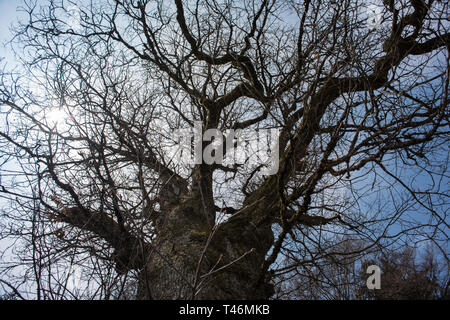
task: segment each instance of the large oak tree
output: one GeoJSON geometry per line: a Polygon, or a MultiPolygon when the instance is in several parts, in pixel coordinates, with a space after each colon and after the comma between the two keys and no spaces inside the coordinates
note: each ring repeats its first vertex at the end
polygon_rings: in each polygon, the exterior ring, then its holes
{"type": "Polygon", "coordinates": [[[306,0],[110,1],[72,3],[54,0],[46,4],[27,2],[22,7],[26,16],[17,27],[13,45],[24,66],[16,73],[3,73],[0,95],[2,122],[0,137],[3,174],[0,193],[11,202],[3,211],[2,236],[15,245],[4,249],[5,257],[15,252],[21,259],[17,265],[2,263],[2,284],[37,298],[81,297],[69,284],[68,267],[81,266],[83,286],[92,290],[83,294],[102,298],[177,299],[265,299],[273,296],[277,280],[295,277],[300,269],[316,267],[340,253],[338,239],[364,239],[366,246],[351,254],[361,254],[378,246],[411,239],[446,240],[448,129],[449,44],[448,3],[432,0],[383,1],[378,4],[379,15],[371,17],[370,2],[359,0],[328,1],[306,0]],[[224,163],[186,165],[173,160],[167,150],[175,141],[175,129],[192,127],[201,121],[202,130],[279,129],[279,170],[273,175],[262,174],[260,166],[249,163],[228,165],[224,163]],[[24,273],[29,280],[22,283],[16,276],[24,273]]]}

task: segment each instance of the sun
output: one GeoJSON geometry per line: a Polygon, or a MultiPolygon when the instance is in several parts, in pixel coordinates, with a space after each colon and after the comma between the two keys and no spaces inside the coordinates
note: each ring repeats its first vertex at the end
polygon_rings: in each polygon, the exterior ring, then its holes
{"type": "Polygon", "coordinates": [[[65,120],[67,117],[67,115],[62,108],[55,108],[50,110],[46,117],[48,124],[53,126],[63,124],[65,120]]]}

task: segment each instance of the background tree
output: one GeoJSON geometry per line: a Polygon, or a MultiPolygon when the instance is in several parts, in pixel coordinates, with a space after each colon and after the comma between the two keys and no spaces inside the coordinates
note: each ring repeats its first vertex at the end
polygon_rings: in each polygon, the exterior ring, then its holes
{"type": "Polygon", "coordinates": [[[439,277],[439,266],[432,252],[428,250],[421,259],[418,259],[415,248],[407,247],[398,252],[392,252],[388,255],[382,255],[375,263],[380,266],[382,273],[383,284],[380,290],[374,290],[370,291],[361,286],[360,292],[364,292],[369,298],[373,298],[379,300],[383,299],[408,300],[428,300],[440,298],[444,296],[446,282],[440,284],[439,277]]]}
{"type": "Polygon", "coordinates": [[[427,247],[420,251],[416,248],[405,245],[399,248],[387,248],[379,246],[371,250],[359,251],[365,246],[362,240],[345,238],[336,247],[340,248],[338,255],[331,253],[319,263],[309,266],[305,266],[283,276],[277,288],[275,297],[281,299],[366,300],[420,300],[445,299],[448,281],[449,281],[448,264],[438,258],[432,247],[427,247]],[[381,271],[380,280],[381,288],[374,290],[368,289],[366,284],[370,275],[367,271],[370,265],[379,266],[381,271]]]}
{"type": "Polygon", "coordinates": [[[384,1],[373,25],[366,11],[369,1],[315,1],[118,1],[76,3],[54,0],[46,4],[26,2],[22,8],[28,17],[18,25],[14,43],[25,69],[12,74],[4,70],[0,90],[1,113],[4,120],[0,132],[2,175],[0,191],[9,204],[3,208],[1,233],[4,243],[1,277],[29,298],[96,298],[183,299],[257,299],[273,297],[275,284],[286,274],[322,265],[332,256],[342,256],[342,235],[364,240],[364,247],[355,246],[360,254],[380,244],[430,239],[446,256],[448,192],[448,107],[449,61],[448,4],[440,1],[384,1]],[[202,129],[279,129],[279,170],[275,175],[262,175],[262,167],[250,163],[230,165],[201,163],[191,167],[175,161],[167,148],[175,144],[173,129],[193,126],[196,121],[202,122],[202,129]]]}

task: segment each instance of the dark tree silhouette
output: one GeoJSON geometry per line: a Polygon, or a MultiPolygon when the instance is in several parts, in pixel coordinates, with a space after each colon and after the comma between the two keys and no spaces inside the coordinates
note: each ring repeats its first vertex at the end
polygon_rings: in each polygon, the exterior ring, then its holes
{"type": "MultiPolygon", "coordinates": [[[[215,1],[105,1],[78,3],[54,0],[45,5],[27,1],[23,7],[26,16],[16,28],[14,47],[25,68],[12,73],[3,71],[0,92],[2,121],[0,133],[2,176],[0,194],[9,201],[2,211],[2,236],[5,242],[1,277],[26,297],[51,299],[77,297],[159,299],[266,299],[274,295],[274,284],[288,275],[339,256],[341,234],[365,239],[360,254],[379,244],[387,245],[399,239],[429,239],[439,246],[448,238],[448,224],[446,220],[447,196],[449,48],[448,3],[437,1],[385,1],[373,22],[368,20],[367,1],[289,1],[215,1]],[[202,133],[209,129],[278,129],[279,169],[274,175],[264,174],[261,166],[249,163],[229,165],[222,163],[187,165],[173,160],[167,148],[175,143],[174,129],[193,127],[200,121],[202,133]],[[81,281],[83,290],[73,282],[75,278],[81,281]]],[[[224,148],[225,155],[233,148],[224,148]]]]}

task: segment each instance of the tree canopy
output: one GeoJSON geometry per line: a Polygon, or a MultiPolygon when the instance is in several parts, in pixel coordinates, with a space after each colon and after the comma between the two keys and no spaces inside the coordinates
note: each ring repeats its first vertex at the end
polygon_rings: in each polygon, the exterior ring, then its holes
{"type": "MultiPolygon", "coordinates": [[[[29,298],[174,299],[264,299],[272,297],[288,283],[343,260],[346,256],[361,257],[375,250],[398,247],[405,243],[431,243],[448,264],[448,184],[449,3],[431,0],[371,1],[284,0],[88,1],[53,1],[25,1],[21,7],[24,18],[17,23],[12,45],[23,66],[13,72],[4,66],[0,83],[0,194],[5,204],[1,212],[0,233],[3,242],[0,275],[6,293],[13,289],[29,298]],[[264,143],[276,157],[276,172],[267,173],[263,162],[245,160],[240,163],[187,163],[176,159],[171,151],[179,142],[175,130],[194,128],[198,122],[202,133],[212,129],[221,134],[215,154],[231,155],[235,141],[226,145],[227,131],[276,132],[277,144],[264,143]],[[357,243],[349,253],[347,242],[357,243]],[[75,277],[82,283],[81,287],[72,283],[75,277]]],[[[209,147],[210,140],[199,143],[201,152],[209,147]]]]}

